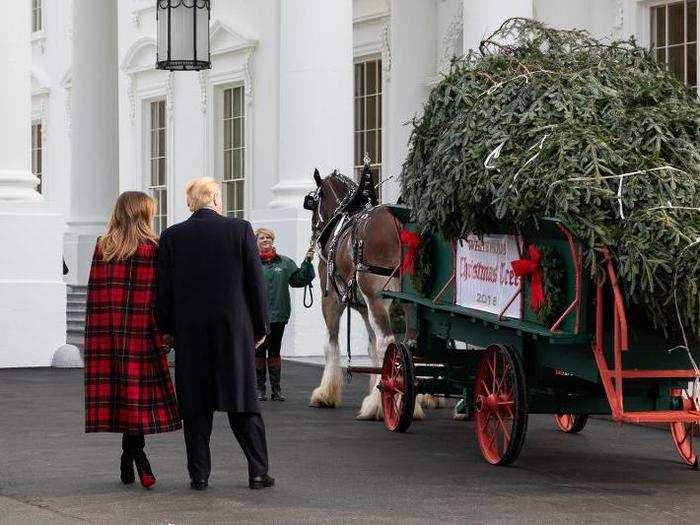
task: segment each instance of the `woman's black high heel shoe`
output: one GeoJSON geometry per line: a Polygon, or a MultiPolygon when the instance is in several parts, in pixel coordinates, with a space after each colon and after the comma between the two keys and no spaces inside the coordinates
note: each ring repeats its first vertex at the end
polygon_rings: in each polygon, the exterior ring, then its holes
{"type": "Polygon", "coordinates": [[[150,488],[156,483],[156,479],[153,473],[145,452],[141,451],[134,455],[134,460],[141,484],[145,488],[150,488]]]}
{"type": "Polygon", "coordinates": [[[127,452],[123,452],[121,457],[120,472],[120,477],[123,484],[132,484],[135,482],[134,463],[133,458],[127,452]]]}

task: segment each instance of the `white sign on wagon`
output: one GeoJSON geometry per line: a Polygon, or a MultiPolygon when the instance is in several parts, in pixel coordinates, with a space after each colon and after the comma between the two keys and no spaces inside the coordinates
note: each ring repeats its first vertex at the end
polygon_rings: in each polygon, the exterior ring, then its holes
{"type": "MultiPolygon", "coordinates": [[[[475,235],[470,235],[465,239],[458,241],[456,251],[456,304],[466,307],[496,314],[500,314],[519,289],[520,285],[520,277],[516,276],[512,269],[511,262],[520,258],[517,239],[514,235],[486,235],[481,239],[475,235]]],[[[521,294],[519,294],[504,313],[506,317],[521,319],[521,294]]]]}

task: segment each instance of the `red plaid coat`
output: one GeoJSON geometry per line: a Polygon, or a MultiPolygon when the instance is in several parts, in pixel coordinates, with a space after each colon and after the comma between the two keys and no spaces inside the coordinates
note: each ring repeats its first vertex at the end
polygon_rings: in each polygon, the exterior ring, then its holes
{"type": "Polygon", "coordinates": [[[100,247],[95,249],[89,280],[85,337],[85,380],[86,432],[111,432],[149,434],[171,431],[182,427],[168,366],[166,352],[162,350],[162,340],[155,326],[154,309],[156,286],[156,245],[143,242],[133,256],[123,261],[103,262],[100,247]]]}

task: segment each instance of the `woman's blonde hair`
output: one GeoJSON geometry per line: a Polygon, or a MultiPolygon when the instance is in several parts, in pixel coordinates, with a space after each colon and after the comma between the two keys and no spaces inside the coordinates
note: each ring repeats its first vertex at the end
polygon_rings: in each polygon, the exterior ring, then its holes
{"type": "Polygon", "coordinates": [[[133,191],[128,191],[121,194],[116,202],[105,233],[97,240],[102,253],[104,261],[123,260],[131,256],[137,251],[139,244],[146,241],[157,243],[157,238],[152,225],[154,216],[156,212],[156,204],[153,198],[143,192],[133,191]]]}
{"type": "Polygon", "coordinates": [[[186,186],[187,206],[193,212],[212,204],[216,195],[220,195],[220,186],[218,182],[211,177],[200,177],[189,181],[186,186]]]}
{"type": "Polygon", "coordinates": [[[269,235],[272,239],[274,242],[275,238],[275,234],[273,230],[263,227],[261,227],[255,230],[255,232],[256,240],[260,235],[261,234],[265,234],[269,235]]]}

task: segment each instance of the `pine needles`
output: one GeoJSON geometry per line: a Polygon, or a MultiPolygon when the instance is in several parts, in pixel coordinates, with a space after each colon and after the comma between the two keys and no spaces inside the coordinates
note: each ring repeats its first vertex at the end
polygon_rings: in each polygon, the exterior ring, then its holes
{"type": "Polygon", "coordinates": [[[602,251],[607,245],[614,254],[628,304],[638,305],[658,328],[678,330],[674,291],[685,330],[697,340],[700,333],[700,219],[700,106],[695,95],[655,62],[647,50],[630,41],[603,44],[582,31],[554,30],[532,20],[515,18],[508,21],[481,45],[480,54],[471,54],[454,63],[449,74],[432,90],[421,118],[414,121],[410,149],[402,171],[402,198],[411,208],[422,233],[439,231],[448,238],[458,238],[468,232],[482,233],[521,224],[538,217],[556,217],[568,226],[584,245],[586,266],[593,275],[601,273],[602,251]]]}

